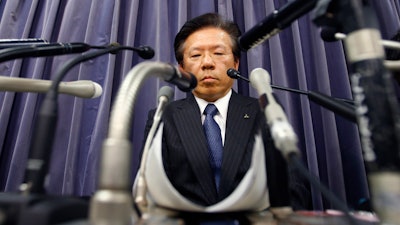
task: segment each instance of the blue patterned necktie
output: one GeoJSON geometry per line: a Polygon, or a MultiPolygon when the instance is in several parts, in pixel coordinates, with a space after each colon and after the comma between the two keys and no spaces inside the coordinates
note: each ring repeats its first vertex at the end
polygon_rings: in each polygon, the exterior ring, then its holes
{"type": "Polygon", "coordinates": [[[222,142],[221,131],[216,121],[212,118],[217,114],[218,110],[214,104],[208,104],[204,111],[205,119],[203,125],[204,131],[207,139],[210,159],[212,169],[214,173],[215,181],[218,192],[220,177],[220,173],[222,161],[223,147],[222,142]]]}

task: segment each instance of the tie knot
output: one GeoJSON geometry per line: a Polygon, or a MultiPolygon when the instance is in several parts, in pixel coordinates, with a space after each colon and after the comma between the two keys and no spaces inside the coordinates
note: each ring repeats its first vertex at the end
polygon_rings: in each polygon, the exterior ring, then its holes
{"type": "Polygon", "coordinates": [[[205,109],[204,112],[204,114],[213,116],[217,114],[218,110],[216,106],[213,104],[208,104],[205,109]]]}

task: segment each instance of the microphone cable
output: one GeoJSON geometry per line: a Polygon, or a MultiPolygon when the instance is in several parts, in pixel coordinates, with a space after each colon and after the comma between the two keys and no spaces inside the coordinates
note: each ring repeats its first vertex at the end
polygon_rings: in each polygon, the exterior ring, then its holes
{"type": "Polygon", "coordinates": [[[80,63],[108,53],[115,54],[121,50],[129,50],[137,52],[139,56],[145,59],[151,59],[154,55],[154,51],[151,47],[147,46],[134,47],[121,45],[113,43],[109,46],[103,46],[97,47],[93,46],[93,48],[98,48],[99,50],[86,53],[67,61],[67,62],[56,74],[49,89],[46,94],[41,106],[36,124],[36,129],[34,133],[24,178],[24,182],[20,187],[20,191],[26,193],[32,192],[35,193],[41,193],[45,192],[44,183],[46,175],[48,171],[48,162],[50,158],[56,128],[58,112],[58,90],[60,82],[71,68],[80,63]]]}

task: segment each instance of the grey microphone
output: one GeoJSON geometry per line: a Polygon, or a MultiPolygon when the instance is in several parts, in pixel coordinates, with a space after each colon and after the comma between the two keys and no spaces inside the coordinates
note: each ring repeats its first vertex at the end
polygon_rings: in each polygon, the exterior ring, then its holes
{"type": "Polygon", "coordinates": [[[289,155],[293,153],[297,155],[299,152],[297,145],[298,139],[282,108],[280,104],[278,104],[273,94],[271,86],[270,77],[269,73],[265,70],[261,68],[257,68],[252,70],[250,76],[250,83],[258,92],[260,96],[260,104],[264,111],[266,119],[271,131],[271,135],[274,141],[275,147],[282,152],[283,156],[288,160],[289,155]]]}
{"type": "Polygon", "coordinates": [[[288,163],[292,161],[294,157],[300,155],[297,145],[297,137],[293,130],[292,126],[290,125],[282,108],[277,102],[273,96],[269,73],[265,69],[257,68],[252,70],[250,76],[250,83],[258,92],[260,96],[259,101],[260,106],[264,112],[273,142],[276,148],[280,152],[283,157],[281,161],[277,154],[273,164],[270,168],[276,171],[270,171],[269,175],[275,179],[273,183],[269,182],[270,201],[271,205],[270,210],[277,218],[284,218],[292,213],[294,209],[290,206],[289,189],[289,180],[287,172],[287,165],[284,161],[285,158],[288,163]]]}
{"type": "MultiPolygon", "coordinates": [[[[46,93],[50,88],[53,81],[36,79],[23,78],[19,78],[0,76],[0,91],[25,92],[46,93]]],[[[61,82],[58,91],[59,93],[66,94],[78,97],[85,98],[95,98],[99,97],[102,93],[102,87],[98,83],[88,80],[79,80],[77,81],[61,82]]]]}
{"type": "Polygon", "coordinates": [[[174,92],[172,88],[168,86],[164,86],[159,90],[158,99],[158,106],[154,115],[153,122],[148,134],[146,140],[143,150],[142,158],[138,175],[137,186],[135,192],[135,202],[141,207],[147,207],[146,194],[146,179],[145,177],[146,163],[148,156],[148,152],[153,139],[161,120],[161,117],[165,107],[169,102],[173,100],[174,96],[174,92]]]}

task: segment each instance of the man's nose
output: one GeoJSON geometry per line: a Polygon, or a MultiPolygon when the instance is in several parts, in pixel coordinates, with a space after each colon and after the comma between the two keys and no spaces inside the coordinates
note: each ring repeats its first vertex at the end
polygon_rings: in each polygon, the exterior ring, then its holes
{"type": "Polygon", "coordinates": [[[211,55],[207,54],[205,54],[202,61],[202,68],[205,69],[214,69],[215,67],[215,63],[211,55]]]}

